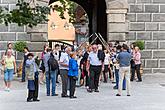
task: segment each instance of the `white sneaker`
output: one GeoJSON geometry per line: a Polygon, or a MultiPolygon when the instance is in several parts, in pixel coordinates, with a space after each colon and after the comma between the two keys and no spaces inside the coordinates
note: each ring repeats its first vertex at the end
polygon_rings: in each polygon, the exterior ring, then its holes
{"type": "Polygon", "coordinates": [[[10,88],[8,88],[7,91],[10,92],[10,88]]]}
{"type": "Polygon", "coordinates": [[[5,87],[4,91],[8,91],[8,89],[9,88],[5,87]]]}

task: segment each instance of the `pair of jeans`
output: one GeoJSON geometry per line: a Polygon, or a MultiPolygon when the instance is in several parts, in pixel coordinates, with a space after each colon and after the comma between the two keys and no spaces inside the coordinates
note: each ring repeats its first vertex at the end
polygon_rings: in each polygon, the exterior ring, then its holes
{"type": "MultiPolygon", "coordinates": [[[[119,85],[118,87],[119,83],[119,69],[115,69],[115,73],[116,83],[115,87],[118,89],[119,85]]],[[[126,89],[126,79],[124,77],[123,82],[123,89],[126,89]]]]}
{"type": "Polygon", "coordinates": [[[130,69],[133,69],[131,70],[132,74],[131,77],[131,81],[133,81],[135,77],[135,72],[136,70],[138,80],[141,81],[142,81],[141,74],[140,75],[140,70],[141,64],[135,64],[135,67],[130,69]]]}
{"type": "Polygon", "coordinates": [[[12,81],[14,72],[14,69],[6,69],[4,72],[4,81],[12,81]]]}
{"type": "Polygon", "coordinates": [[[80,86],[80,82],[81,74],[81,70],[79,68],[78,75],[78,80],[76,81],[76,85],[79,86],[80,86]]]}
{"type": "Polygon", "coordinates": [[[46,86],[47,92],[47,96],[50,96],[50,80],[52,83],[52,88],[51,93],[52,91],[52,96],[56,95],[55,94],[56,88],[56,81],[57,71],[56,70],[54,71],[49,71],[51,72],[47,71],[46,74],[46,86]]]}
{"type": "Polygon", "coordinates": [[[26,81],[25,80],[26,75],[25,74],[25,65],[23,65],[22,70],[22,82],[26,81]]]}

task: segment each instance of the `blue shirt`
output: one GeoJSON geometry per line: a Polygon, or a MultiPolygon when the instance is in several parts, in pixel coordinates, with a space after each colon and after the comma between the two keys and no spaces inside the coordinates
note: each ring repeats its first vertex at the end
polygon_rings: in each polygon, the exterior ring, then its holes
{"type": "Polygon", "coordinates": [[[122,51],[124,52],[120,52],[117,58],[119,61],[120,67],[126,67],[130,66],[131,56],[131,54],[126,51],[122,51]]]}
{"type": "Polygon", "coordinates": [[[34,73],[38,71],[37,70],[36,64],[34,58],[32,60],[28,59],[26,61],[26,66],[30,66],[32,63],[34,67],[34,73]]]}
{"type": "Polygon", "coordinates": [[[102,64],[101,60],[99,60],[97,51],[96,53],[92,52],[90,52],[89,55],[88,60],[89,60],[91,65],[97,66],[101,66],[102,64]]]}
{"type": "Polygon", "coordinates": [[[72,58],[69,60],[69,67],[68,76],[78,76],[78,64],[76,60],[72,58]]]}

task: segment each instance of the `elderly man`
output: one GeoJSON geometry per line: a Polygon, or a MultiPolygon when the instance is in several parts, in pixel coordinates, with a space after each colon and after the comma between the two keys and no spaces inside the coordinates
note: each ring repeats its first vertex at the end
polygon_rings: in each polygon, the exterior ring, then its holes
{"type": "Polygon", "coordinates": [[[61,53],[60,62],[59,60],[59,65],[60,73],[62,81],[62,92],[61,97],[68,97],[67,92],[68,81],[68,77],[69,63],[70,56],[69,55],[72,49],[70,48],[72,47],[68,47],[66,48],[64,53],[61,53]]]}
{"type": "Polygon", "coordinates": [[[88,67],[89,71],[90,75],[89,74],[90,79],[89,84],[89,89],[86,90],[89,92],[93,92],[94,89],[96,91],[94,92],[99,92],[98,87],[100,74],[102,69],[104,68],[104,65],[101,59],[99,59],[98,54],[98,47],[97,45],[93,45],[92,48],[92,50],[89,54],[88,61],[89,69],[88,67]]]}

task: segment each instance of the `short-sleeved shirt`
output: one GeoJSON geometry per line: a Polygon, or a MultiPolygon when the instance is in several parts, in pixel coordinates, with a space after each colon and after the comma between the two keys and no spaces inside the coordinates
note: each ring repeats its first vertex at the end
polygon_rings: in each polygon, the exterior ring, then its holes
{"type": "Polygon", "coordinates": [[[134,52],[133,55],[134,60],[136,65],[139,64],[141,64],[141,53],[139,52],[134,52]]]}
{"type": "Polygon", "coordinates": [[[13,56],[12,55],[9,59],[6,55],[5,57],[5,64],[7,65],[5,65],[7,69],[14,69],[14,63],[13,62],[15,61],[15,57],[13,56]]]}
{"type": "Polygon", "coordinates": [[[110,54],[108,53],[109,54],[105,54],[104,66],[105,65],[109,65],[110,63],[111,58],[110,60],[110,54]]]}
{"type": "MultiPolygon", "coordinates": [[[[60,62],[62,62],[64,64],[69,65],[69,61],[70,57],[67,53],[61,53],[60,62]]],[[[60,69],[64,69],[69,70],[69,67],[68,67],[61,65],[59,67],[60,69]]]]}
{"type": "Polygon", "coordinates": [[[130,66],[131,56],[131,54],[126,51],[122,51],[124,52],[120,52],[117,58],[119,61],[120,67],[126,67],[130,66]]]}
{"type": "Polygon", "coordinates": [[[89,60],[90,61],[90,65],[97,66],[101,66],[102,65],[101,60],[99,60],[97,51],[95,54],[93,51],[89,53],[88,61],[89,60]]]}

